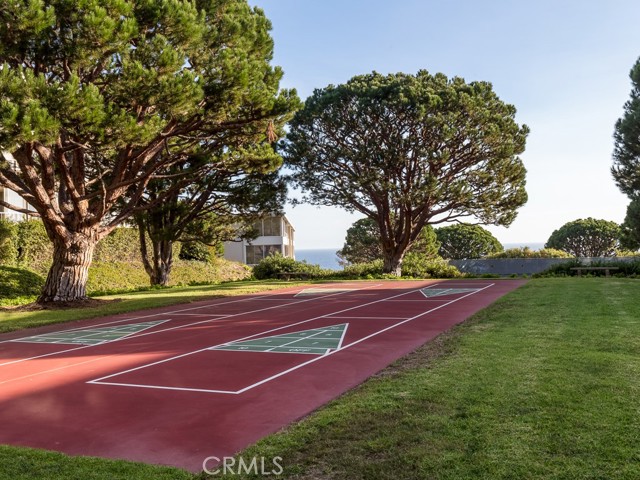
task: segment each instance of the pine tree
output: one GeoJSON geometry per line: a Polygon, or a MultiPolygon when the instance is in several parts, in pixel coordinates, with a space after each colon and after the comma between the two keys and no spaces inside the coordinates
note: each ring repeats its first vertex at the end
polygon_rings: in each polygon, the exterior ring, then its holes
{"type": "Polygon", "coordinates": [[[525,169],[518,155],[524,151],[528,128],[515,123],[515,108],[499,99],[488,82],[467,83],[462,79],[421,71],[414,75],[403,74],[383,75],[375,73],[355,77],[345,84],[316,90],[293,119],[284,149],[293,182],[307,194],[305,200],[318,205],[332,205],[359,212],[377,223],[380,232],[385,273],[400,275],[404,255],[419,237],[423,227],[472,216],[481,223],[508,225],[515,219],[517,209],[526,202],[525,169]]]}
{"type": "Polygon", "coordinates": [[[623,116],[616,122],[614,136],[615,146],[614,148],[612,174],[620,190],[631,198],[640,196],[640,58],[630,72],[632,87],[629,100],[625,103],[623,116]]]}
{"type": "MultiPolygon", "coordinates": [[[[148,183],[194,150],[217,153],[272,142],[274,128],[284,123],[298,102],[295,92],[278,90],[282,71],[270,65],[273,48],[269,22],[260,9],[250,7],[245,0],[75,0],[5,0],[0,8],[0,147],[4,160],[0,164],[0,185],[15,191],[31,204],[43,222],[54,247],[54,258],[39,302],[71,301],[85,299],[87,274],[97,242],[141,208],[139,204],[148,183]]],[[[5,207],[19,210],[16,206],[1,202],[5,207]]]]}

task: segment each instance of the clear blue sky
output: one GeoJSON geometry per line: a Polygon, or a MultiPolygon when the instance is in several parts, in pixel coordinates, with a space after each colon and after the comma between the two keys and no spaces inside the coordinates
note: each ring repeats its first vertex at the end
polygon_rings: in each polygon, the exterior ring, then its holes
{"type": "MultiPolygon", "coordinates": [[[[492,82],[498,95],[518,109],[517,120],[531,129],[523,159],[528,171],[527,186],[529,201],[510,228],[488,227],[504,243],[545,241],[552,231],[568,221],[589,216],[622,222],[628,201],[615,187],[610,174],[613,127],[630,92],[628,72],[640,54],[640,2],[636,0],[583,1],[461,0],[340,0],[251,0],[253,4],[261,7],[272,22],[275,45],[275,63],[285,70],[283,87],[296,87],[303,100],[316,88],[345,82],[353,76],[375,70],[382,73],[401,72],[414,73],[420,69],[464,77],[467,81],[484,80],[492,82]]],[[[347,227],[356,219],[337,208],[321,208],[305,205],[286,210],[296,230],[296,248],[329,248],[342,246],[347,227]]]]}

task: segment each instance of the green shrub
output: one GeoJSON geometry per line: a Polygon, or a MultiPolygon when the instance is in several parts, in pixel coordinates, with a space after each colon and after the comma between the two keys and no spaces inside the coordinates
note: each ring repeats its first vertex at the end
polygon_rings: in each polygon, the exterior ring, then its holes
{"type": "Polygon", "coordinates": [[[131,291],[146,287],[150,284],[149,277],[146,273],[141,262],[132,263],[130,262],[106,262],[94,261],[89,270],[87,289],[90,295],[102,294],[112,292],[118,292],[131,291]]]}
{"type": "Polygon", "coordinates": [[[39,295],[41,289],[44,284],[44,278],[28,270],[17,268],[4,266],[0,266],[0,305],[9,305],[25,303],[35,300],[35,296],[39,295]]]}
{"type": "Polygon", "coordinates": [[[253,269],[253,274],[256,279],[262,279],[277,278],[279,273],[304,273],[313,276],[318,277],[328,273],[322,269],[319,265],[310,264],[304,261],[297,261],[288,257],[284,257],[280,254],[277,254],[268,256],[259,262],[253,269]]]}
{"type": "Polygon", "coordinates": [[[458,269],[454,266],[450,265],[443,258],[429,258],[419,254],[409,253],[405,256],[402,267],[402,277],[425,278],[455,278],[461,275],[458,269]]]}
{"type": "Polygon", "coordinates": [[[631,250],[622,249],[618,249],[615,253],[615,257],[640,257],[640,252],[631,250]]]}
{"type": "Polygon", "coordinates": [[[381,276],[383,269],[383,260],[375,260],[370,262],[358,263],[345,266],[343,270],[336,273],[335,276],[339,278],[369,278],[381,276]]]}
{"type": "Polygon", "coordinates": [[[526,246],[525,247],[508,249],[503,252],[498,253],[487,256],[486,258],[574,258],[573,256],[563,251],[550,248],[546,248],[539,250],[533,250],[526,246]]]}
{"type": "Polygon", "coordinates": [[[139,263],[141,259],[138,228],[129,227],[117,227],[109,235],[101,240],[96,247],[93,258],[93,262],[122,262],[139,263]]]}
{"type": "MultiPolygon", "coordinates": [[[[609,267],[616,267],[618,270],[610,272],[612,276],[623,277],[629,277],[633,278],[640,277],[640,261],[636,260],[632,261],[620,261],[618,260],[593,262],[588,265],[584,265],[577,259],[555,265],[544,271],[534,275],[534,277],[574,276],[578,273],[570,269],[578,266],[609,267]]],[[[594,276],[605,276],[605,271],[586,271],[581,275],[594,276]]]]}
{"type": "Polygon", "coordinates": [[[17,260],[17,249],[15,243],[17,230],[15,222],[0,218],[0,265],[15,265],[17,260]]]}
{"type": "Polygon", "coordinates": [[[210,247],[200,242],[191,242],[187,243],[183,243],[178,257],[182,260],[191,260],[203,262],[208,262],[212,260],[213,256],[210,247]]]}
{"type": "Polygon", "coordinates": [[[17,259],[17,266],[21,268],[25,268],[35,272],[41,275],[46,275],[52,262],[53,252],[53,247],[41,220],[35,219],[17,223],[16,237],[15,244],[18,252],[17,259]]]}
{"type": "MultiPolygon", "coordinates": [[[[140,290],[149,287],[149,279],[141,262],[130,263],[126,262],[94,262],[90,268],[87,289],[90,295],[140,290]]],[[[215,259],[211,262],[206,262],[175,260],[170,277],[170,286],[179,286],[203,284],[210,284],[245,279],[251,276],[250,267],[223,259],[215,259]]]]}
{"type": "Polygon", "coordinates": [[[245,265],[219,258],[214,258],[208,262],[181,260],[174,261],[173,267],[170,278],[170,285],[185,285],[208,284],[245,279],[251,277],[251,268],[245,265]]]}
{"type": "MultiPolygon", "coordinates": [[[[406,254],[402,267],[402,276],[416,278],[455,278],[461,275],[457,268],[448,264],[443,258],[431,258],[423,254],[410,252],[406,254]]],[[[354,264],[346,266],[342,271],[333,272],[329,278],[357,279],[388,278],[397,278],[397,277],[383,274],[383,260],[376,260],[371,262],[354,264]]]]}

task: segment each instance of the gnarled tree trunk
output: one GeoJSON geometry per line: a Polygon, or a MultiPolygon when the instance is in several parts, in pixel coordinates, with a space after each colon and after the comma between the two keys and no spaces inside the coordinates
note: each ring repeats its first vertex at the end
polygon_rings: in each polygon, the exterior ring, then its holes
{"type": "Polygon", "coordinates": [[[144,223],[138,219],[141,258],[146,272],[149,276],[151,286],[168,286],[169,282],[169,278],[173,263],[173,242],[170,240],[161,240],[150,238],[153,250],[151,261],[149,258],[144,223]]]}
{"type": "Polygon", "coordinates": [[[168,240],[154,241],[152,238],[153,248],[153,265],[152,272],[150,275],[151,285],[168,286],[169,282],[169,278],[173,263],[173,242],[168,240]]]}
{"type": "Polygon", "coordinates": [[[61,302],[71,302],[87,299],[86,288],[88,277],[88,271],[91,264],[94,251],[98,240],[96,236],[76,233],[64,239],[57,237],[53,238],[54,248],[53,262],[48,273],[46,281],[41,294],[37,301],[38,303],[61,302]]]}
{"type": "Polygon", "coordinates": [[[383,258],[383,273],[392,275],[400,277],[401,275],[402,262],[404,257],[404,252],[399,253],[394,251],[389,251],[385,250],[383,258]]]}

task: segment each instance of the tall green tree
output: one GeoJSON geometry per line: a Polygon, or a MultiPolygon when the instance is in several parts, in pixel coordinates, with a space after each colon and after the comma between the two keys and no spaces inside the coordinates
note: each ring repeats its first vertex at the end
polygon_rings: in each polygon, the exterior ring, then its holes
{"type": "MultiPolygon", "coordinates": [[[[347,231],[345,242],[342,249],[336,253],[340,262],[343,265],[369,262],[383,258],[383,254],[380,229],[375,221],[369,218],[364,218],[356,221],[347,231]]],[[[426,225],[410,249],[410,252],[418,254],[427,259],[429,259],[437,257],[440,246],[434,230],[430,225],[426,225]]]]}
{"type": "Polygon", "coordinates": [[[440,243],[440,248],[439,253],[443,258],[452,259],[474,259],[501,252],[503,251],[503,245],[487,230],[478,225],[464,224],[455,224],[436,229],[435,232],[440,243]]]}
{"type": "Polygon", "coordinates": [[[612,174],[617,185],[623,193],[631,197],[640,195],[640,58],[630,71],[632,87],[629,100],[624,104],[624,114],[615,124],[612,174]]]}
{"type": "Polygon", "coordinates": [[[640,247],[640,198],[633,198],[627,208],[625,218],[623,223],[621,226],[620,243],[622,248],[632,251],[637,251],[640,247]]]}
{"type": "Polygon", "coordinates": [[[615,222],[599,219],[595,219],[590,217],[586,219],[578,219],[567,223],[552,233],[544,247],[565,251],[577,257],[591,257],[614,256],[620,245],[620,237],[621,233],[620,226],[615,222]]]}
{"type": "Polygon", "coordinates": [[[380,231],[378,225],[373,219],[367,218],[356,220],[347,230],[343,248],[336,253],[339,259],[340,264],[345,265],[370,262],[382,258],[382,248],[380,238],[380,231]]]}
{"type": "Polygon", "coordinates": [[[631,200],[627,210],[626,218],[622,226],[622,242],[625,247],[634,250],[638,248],[640,237],[640,144],[640,57],[630,71],[632,87],[629,100],[625,103],[623,116],[615,123],[612,174],[617,185],[631,200]]]}
{"type": "Polygon", "coordinates": [[[141,256],[145,270],[149,276],[151,285],[168,285],[173,262],[173,247],[175,242],[179,241],[186,245],[196,243],[210,245],[250,235],[252,221],[262,216],[280,211],[286,199],[286,184],[275,169],[280,165],[281,158],[274,155],[271,147],[265,147],[264,156],[258,163],[254,157],[228,155],[214,162],[205,157],[194,156],[186,161],[173,165],[165,178],[152,180],[148,185],[139,203],[147,207],[134,217],[139,230],[141,256]],[[201,174],[186,184],[181,170],[198,170],[201,174]]]}
{"type": "MultiPolygon", "coordinates": [[[[5,160],[0,163],[0,185],[18,193],[32,205],[43,222],[54,247],[54,258],[39,302],[49,302],[85,299],[87,274],[97,242],[139,210],[139,201],[149,182],[194,149],[213,152],[244,149],[273,138],[274,125],[280,124],[298,103],[294,92],[278,90],[282,71],[271,66],[273,46],[269,22],[260,9],[250,7],[245,0],[7,0],[0,7],[0,148],[5,160]]],[[[15,205],[0,203],[19,212],[15,205]]]]}
{"type": "Polygon", "coordinates": [[[380,228],[385,273],[400,275],[403,257],[425,226],[472,216],[482,223],[509,225],[515,218],[517,209],[526,202],[525,169],[518,155],[524,151],[528,128],[515,123],[515,108],[501,101],[487,82],[466,83],[464,79],[421,71],[414,75],[403,74],[383,75],[375,73],[355,77],[345,84],[317,90],[307,100],[304,107],[294,118],[283,147],[293,183],[307,194],[303,200],[314,204],[342,206],[349,211],[357,211],[376,222],[380,228]]]}

